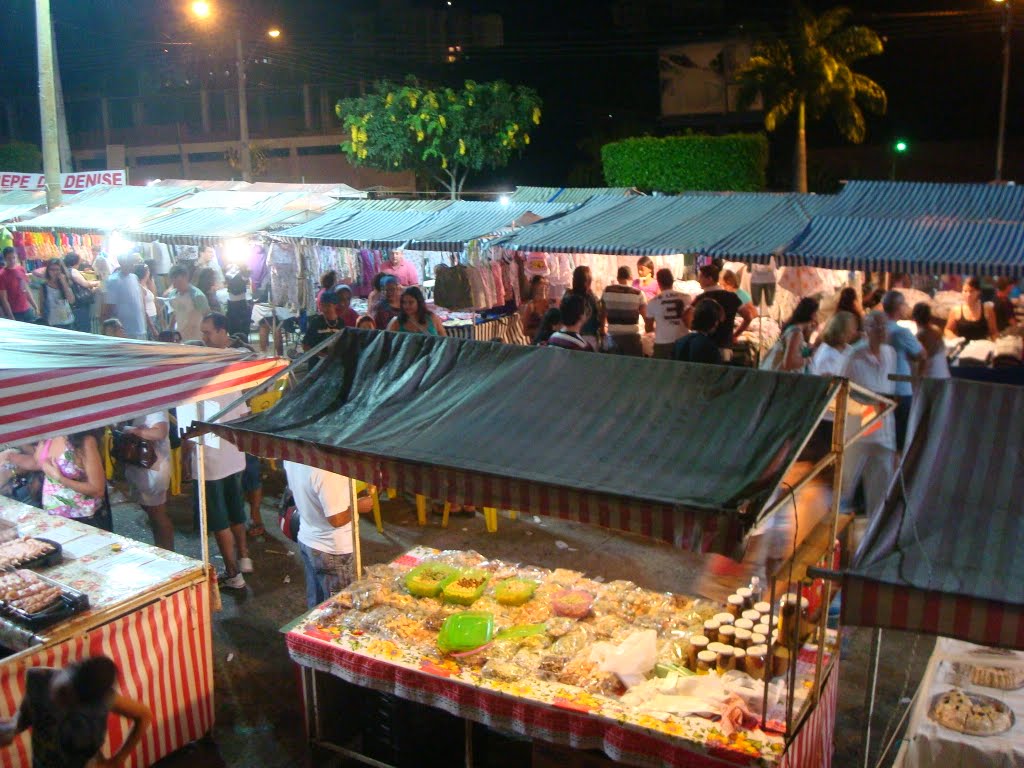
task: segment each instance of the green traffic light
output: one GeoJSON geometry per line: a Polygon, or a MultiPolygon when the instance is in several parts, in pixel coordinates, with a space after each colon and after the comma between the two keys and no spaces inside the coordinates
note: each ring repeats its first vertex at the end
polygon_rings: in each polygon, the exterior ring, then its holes
{"type": "Polygon", "coordinates": [[[905,141],[901,140],[897,141],[894,147],[897,152],[902,153],[906,152],[908,148],[908,144],[905,141]]]}

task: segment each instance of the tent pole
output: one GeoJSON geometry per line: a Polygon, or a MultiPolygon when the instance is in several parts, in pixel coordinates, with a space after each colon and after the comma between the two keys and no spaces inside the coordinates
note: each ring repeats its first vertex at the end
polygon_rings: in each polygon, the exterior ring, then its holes
{"type": "Polygon", "coordinates": [[[360,523],[357,496],[356,480],[350,476],[349,483],[351,501],[352,519],[351,526],[353,553],[354,581],[361,579],[361,546],[360,523]]]}
{"type": "MultiPolygon", "coordinates": [[[[200,517],[200,533],[202,557],[204,570],[208,568],[210,563],[208,532],[207,496],[205,485],[205,436],[195,437],[197,456],[197,472],[198,494],[200,517]]],[[[202,418],[204,407],[202,401],[197,404],[197,414],[202,418]]]]}
{"type": "Polygon", "coordinates": [[[864,709],[867,713],[867,720],[865,725],[862,745],[863,749],[863,768],[869,768],[870,762],[871,726],[875,702],[880,650],[882,639],[882,628],[875,628],[872,633],[872,640],[869,659],[869,678],[865,696],[865,704],[864,709]]]}
{"type": "MultiPolygon", "coordinates": [[[[835,457],[833,468],[833,496],[831,508],[832,528],[829,540],[830,551],[834,552],[834,544],[836,540],[841,503],[841,494],[845,447],[845,426],[849,392],[849,382],[845,382],[837,393],[835,399],[835,417],[833,422],[832,445],[832,453],[835,457]]],[[[818,627],[818,649],[816,661],[815,680],[811,695],[812,701],[816,703],[819,699],[822,686],[821,680],[828,615],[832,597],[832,580],[824,580],[824,593],[818,627]]],[[[835,567],[833,562],[829,567],[835,567]]]]}

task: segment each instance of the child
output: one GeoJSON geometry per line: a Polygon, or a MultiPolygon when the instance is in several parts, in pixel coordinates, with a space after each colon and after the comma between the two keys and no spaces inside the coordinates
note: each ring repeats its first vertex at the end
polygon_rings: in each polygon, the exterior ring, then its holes
{"type": "Polygon", "coordinates": [[[104,655],[86,659],[61,669],[44,667],[30,668],[26,674],[26,691],[17,715],[9,720],[0,720],[0,747],[9,746],[22,731],[31,728],[33,764],[36,768],[49,767],[83,768],[87,765],[120,766],[131,754],[141,739],[142,733],[152,723],[152,713],[145,705],[117,694],[114,689],[117,673],[116,664],[104,655]],[[106,738],[108,716],[111,712],[134,722],[122,746],[108,759],[99,752],[106,738]]]}
{"type": "Polygon", "coordinates": [[[357,329],[365,329],[372,330],[376,328],[373,318],[368,315],[363,315],[357,319],[356,326],[357,329]]]}

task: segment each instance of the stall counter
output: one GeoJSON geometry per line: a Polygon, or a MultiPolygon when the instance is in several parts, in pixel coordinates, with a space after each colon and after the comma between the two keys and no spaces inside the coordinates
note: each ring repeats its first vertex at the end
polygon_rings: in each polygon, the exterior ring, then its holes
{"type": "Polygon", "coordinates": [[[948,638],[939,638],[915,697],[909,723],[894,764],[894,768],[945,768],[949,766],[989,766],[996,768],[1024,765],[1024,688],[1024,652],[990,648],[948,638]],[[942,716],[935,707],[949,691],[959,691],[971,697],[972,704],[990,707],[994,713],[985,726],[994,731],[1002,727],[998,721],[1003,719],[1010,729],[985,735],[964,733],[940,722],[942,716]],[[1000,713],[1002,707],[1009,712],[1000,713]]]}
{"type": "MultiPolygon", "coordinates": [[[[209,732],[213,726],[213,677],[209,587],[203,566],[198,561],[64,518],[49,515],[37,509],[0,496],[0,520],[17,525],[19,534],[50,539],[60,544],[64,552],[63,563],[39,570],[42,575],[89,595],[89,608],[56,624],[32,631],[0,616],[0,644],[13,653],[0,661],[0,718],[13,717],[24,694],[25,670],[36,666],[62,666],[89,656],[105,654],[119,666],[118,691],[123,695],[143,702],[154,712],[154,722],[126,766],[147,766],[209,732]]],[[[28,733],[0,752],[3,766],[30,768],[31,762],[28,733]]],[[[106,752],[117,748],[127,734],[127,722],[111,716],[106,752]]]]}
{"type": "MultiPolygon", "coordinates": [[[[839,671],[833,667],[819,701],[787,749],[781,732],[721,728],[717,722],[697,717],[680,717],[637,710],[605,695],[590,693],[573,685],[531,677],[514,681],[490,680],[472,666],[439,652],[426,653],[413,645],[369,631],[344,629],[338,622],[338,609],[332,599],[283,628],[290,657],[302,668],[308,731],[313,742],[318,741],[320,712],[314,701],[318,674],[325,673],[354,684],[442,709],[460,718],[547,742],[579,749],[599,749],[617,761],[627,765],[687,767],[731,765],[822,768],[831,764],[831,740],[834,730],[839,671]]],[[[392,563],[399,570],[413,567],[437,552],[417,547],[392,563]]],[[[810,667],[813,653],[801,661],[810,667]]]]}

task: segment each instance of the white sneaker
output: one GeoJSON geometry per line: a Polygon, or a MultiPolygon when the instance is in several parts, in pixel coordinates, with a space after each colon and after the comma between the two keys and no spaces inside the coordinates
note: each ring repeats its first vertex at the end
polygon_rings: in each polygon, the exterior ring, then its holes
{"type": "Polygon", "coordinates": [[[239,569],[242,574],[248,574],[253,572],[253,562],[251,558],[247,557],[243,557],[238,560],[239,569]]]}
{"type": "Polygon", "coordinates": [[[229,578],[224,573],[218,575],[218,580],[219,584],[222,588],[234,590],[240,590],[245,589],[246,583],[242,573],[238,573],[229,578]]]}

